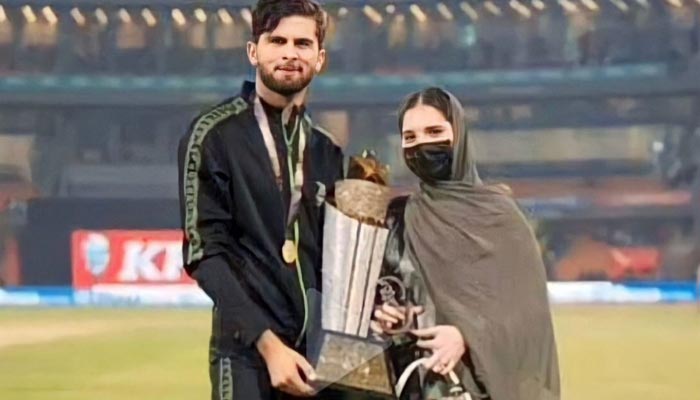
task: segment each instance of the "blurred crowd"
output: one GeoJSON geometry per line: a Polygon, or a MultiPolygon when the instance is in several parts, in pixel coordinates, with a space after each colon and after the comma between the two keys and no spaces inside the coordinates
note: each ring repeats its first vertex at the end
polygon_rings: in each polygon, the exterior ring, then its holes
{"type": "MultiPolygon", "coordinates": [[[[700,40],[700,10],[689,5],[681,8],[661,6],[640,0],[636,3],[596,3],[596,1],[547,3],[535,0],[529,8],[515,0],[505,7],[489,2],[473,6],[466,2],[435,2],[437,7],[413,5],[366,6],[362,8],[329,7],[330,32],[327,42],[330,58],[329,71],[337,73],[417,73],[427,71],[456,71],[468,69],[518,69],[538,67],[566,67],[684,60],[697,54],[700,40]]],[[[250,34],[250,10],[243,8],[177,8],[138,6],[124,8],[108,7],[0,7],[0,75],[42,73],[65,74],[133,74],[144,75],[177,74],[200,75],[246,73],[245,47],[250,34]]]]}

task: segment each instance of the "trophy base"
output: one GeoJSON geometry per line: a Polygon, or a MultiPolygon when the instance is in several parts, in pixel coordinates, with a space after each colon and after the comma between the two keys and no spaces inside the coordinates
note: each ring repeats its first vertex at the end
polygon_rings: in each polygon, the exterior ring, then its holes
{"type": "Polygon", "coordinates": [[[317,378],[314,383],[319,388],[330,387],[337,390],[370,394],[376,397],[388,399],[395,399],[395,379],[387,353],[387,344],[373,340],[331,331],[323,331],[313,359],[317,378]]]}

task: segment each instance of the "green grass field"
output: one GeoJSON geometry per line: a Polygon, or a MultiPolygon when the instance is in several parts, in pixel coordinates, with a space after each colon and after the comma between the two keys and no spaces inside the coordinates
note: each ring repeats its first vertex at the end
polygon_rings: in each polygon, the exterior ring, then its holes
{"type": "MultiPolygon", "coordinates": [[[[22,400],[201,399],[208,399],[208,378],[206,374],[206,358],[209,327],[209,312],[202,310],[0,310],[0,400],[22,400]]],[[[693,306],[576,307],[555,308],[556,326],[562,367],[564,400],[700,400],[700,312],[693,306]]]]}

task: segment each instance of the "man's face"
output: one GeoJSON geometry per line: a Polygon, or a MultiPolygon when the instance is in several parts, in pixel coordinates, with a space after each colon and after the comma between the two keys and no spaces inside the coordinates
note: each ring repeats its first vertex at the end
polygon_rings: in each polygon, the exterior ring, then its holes
{"type": "Polygon", "coordinates": [[[275,92],[285,96],[290,96],[299,92],[307,87],[315,75],[321,71],[325,57],[325,50],[321,50],[316,34],[316,23],[313,18],[297,16],[290,16],[282,19],[276,29],[271,32],[263,33],[257,43],[248,42],[248,54],[251,64],[258,68],[260,78],[265,86],[275,92]]]}

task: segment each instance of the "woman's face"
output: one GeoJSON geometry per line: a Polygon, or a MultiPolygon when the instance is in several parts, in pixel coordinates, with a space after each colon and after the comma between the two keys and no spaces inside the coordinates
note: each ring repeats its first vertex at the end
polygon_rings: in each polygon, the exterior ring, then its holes
{"type": "Polygon", "coordinates": [[[453,143],[455,139],[453,129],[451,124],[439,110],[431,106],[420,104],[406,111],[403,119],[402,146],[405,150],[422,144],[435,143],[453,143]]]}
{"type": "Polygon", "coordinates": [[[453,144],[455,137],[452,126],[438,109],[431,106],[417,105],[406,112],[403,119],[402,144],[405,162],[409,169],[424,182],[436,182],[450,180],[452,175],[453,151],[453,144]]]}

